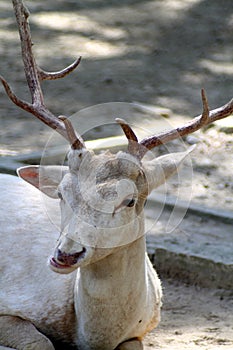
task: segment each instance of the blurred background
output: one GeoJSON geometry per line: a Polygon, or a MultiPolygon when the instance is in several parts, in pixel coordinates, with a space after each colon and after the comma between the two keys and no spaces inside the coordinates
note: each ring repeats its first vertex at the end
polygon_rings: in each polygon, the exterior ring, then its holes
{"type": "MultiPolygon", "coordinates": [[[[82,61],[78,69],[69,76],[61,80],[42,83],[47,105],[56,114],[71,115],[81,109],[96,104],[108,102],[127,102],[138,101],[171,109],[173,114],[183,115],[188,118],[200,114],[201,110],[200,90],[203,86],[207,92],[210,105],[212,109],[226,103],[232,96],[233,58],[233,4],[231,0],[218,1],[196,0],[167,0],[163,1],[115,0],[58,1],[48,0],[44,1],[25,1],[31,13],[30,21],[35,53],[38,63],[44,69],[50,71],[59,70],[73,61],[76,57],[82,56],[82,61]]],[[[29,99],[22,66],[19,40],[11,1],[0,1],[0,72],[10,83],[19,96],[25,99],[29,99]]],[[[21,135],[36,129],[35,135],[44,128],[29,115],[21,111],[10,102],[1,87],[0,92],[1,146],[5,145],[14,151],[19,145],[21,135]]]]}

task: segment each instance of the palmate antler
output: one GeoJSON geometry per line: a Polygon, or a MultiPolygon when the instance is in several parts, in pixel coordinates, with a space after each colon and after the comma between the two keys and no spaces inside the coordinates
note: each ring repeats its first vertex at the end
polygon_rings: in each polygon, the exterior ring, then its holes
{"type": "Polygon", "coordinates": [[[21,43],[22,56],[27,83],[31,94],[32,102],[30,103],[23,100],[17,97],[5,79],[0,76],[1,81],[9,98],[19,107],[35,116],[50,127],[54,129],[71,143],[72,148],[84,148],[85,146],[81,137],[77,136],[70,123],[65,123],[66,117],[58,118],[52,113],[48,109],[45,105],[42,90],[40,85],[40,81],[45,80],[50,80],[62,78],[71,72],[80,64],[81,57],[74,61],[71,65],[60,71],[56,72],[46,72],[37,66],[32,50],[32,43],[29,24],[28,22],[29,12],[27,8],[24,5],[22,0],[12,0],[19,32],[21,43]]]}
{"type": "MultiPolygon", "coordinates": [[[[12,0],[20,36],[23,60],[25,73],[32,100],[32,104],[22,100],[16,96],[9,85],[4,78],[0,76],[0,79],[9,97],[16,105],[35,116],[49,126],[54,129],[69,141],[73,149],[81,149],[86,147],[82,139],[74,130],[70,121],[65,116],[57,117],[48,110],[44,103],[43,95],[40,84],[41,80],[50,80],[62,78],[74,70],[79,65],[81,58],[78,59],[69,66],[58,72],[46,72],[37,66],[32,50],[32,44],[29,24],[28,23],[29,12],[21,0],[12,0]]],[[[201,115],[191,120],[183,126],[148,137],[139,142],[135,134],[128,124],[122,119],[116,119],[117,123],[121,126],[128,140],[128,152],[141,159],[147,151],[159,145],[164,144],[179,137],[192,133],[205,126],[219,119],[225,118],[233,113],[233,99],[223,106],[214,110],[209,111],[208,103],[204,89],[202,89],[202,95],[203,111],[201,115]]]]}

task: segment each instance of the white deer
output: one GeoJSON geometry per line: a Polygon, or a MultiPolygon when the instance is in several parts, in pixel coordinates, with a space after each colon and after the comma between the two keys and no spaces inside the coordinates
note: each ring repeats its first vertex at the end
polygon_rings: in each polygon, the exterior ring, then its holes
{"type": "Polygon", "coordinates": [[[148,149],[194,131],[207,124],[231,114],[233,109],[233,101],[216,110],[209,112],[204,92],[202,92],[203,114],[184,126],[143,140],[139,143],[133,131],[125,121],[117,119],[128,139],[128,151],[112,154],[108,152],[96,155],[85,147],[83,140],[77,135],[68,119],[64,117],[57,118],[45,107],[39,80],[60,78],[75,68],[80,60],[58,73],[47,73],[37,67],[32,53],[30,32],[27,20],[28,13],[21,1],[12,0],[20,33],[25,71],[32,98],[32,104],[21,100],[13,93],[5,79],[0,77],[10,99],[17,105],[33,114],[51,127],[55,129],[70,142],[71,146],[68,156],[68,166],[30,166],[21,168],[17,171],[21,178],[52,198],[60,198],[61,218],[60,237],[46,216],[41,206],[40,192],[17,178],[1,175],[4,180],[1,193],[6,200],[1,200],[1,234],[0,255],[1,259],[0,318],[0,349],[35,349],[42,350],[53,349],[58,343],[68,350],[68,346],[82,350],[135,350],[143,348],[142,341],[145,335],[159,324],[162,292],[160,281],[146,254],[143,209],[148,194],[173,174],[189,152],[170,154],[149,161],[143,158],[148,149]],[[53,254],[48,261],[50,269],[46,267],[46,262],[53,249],[53,254]]]}

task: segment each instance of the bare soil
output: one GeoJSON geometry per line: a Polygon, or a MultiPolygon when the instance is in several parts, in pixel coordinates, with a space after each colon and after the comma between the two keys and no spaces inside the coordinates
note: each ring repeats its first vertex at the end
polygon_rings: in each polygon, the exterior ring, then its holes
{"type": "MultiPolygon", "coordinates": [[[[56,115],[72,115],[81,109],[102,103],[138,101],[147,106],[168,107],[169,111],[158,113],[166,116],[170,124],[184,122],[201,113],[200,90],[203,86],[207,92],[211,109],[215,108],[227,102],[233,95],[232,83],[233,73],[233,0],[218,1],[196,0],[162,0],[145,1],[117,0],[54,1],[42,1],[26,1],[31,12],[30,20],[35,52],[39,65],[46,70],[58,70],[71,63],[77,56],[83,56],[82,62],[76,72],[62,80],[43,83],[45,99],[48,106],[56,115]]],[[[233,293],[219,290],[207,290],[170,281],[164,281],[164,303],[161,325],[145,339],[145,349],[205,349],[233,349],[233,293]]],[[[209,207],[233,211],[233,179],[232,134],[233,122],[231,117],[226,120],[196,134],[194,139],[186,139],[186,145],[199,141],[194,155],[193,200],[209,207]]],[[[32,151],[42,150],[49,137],[49,130],[25,112],[21,111],[8,100],[2,87],[0,91],[1,154],[5,156],[32,151]]],[[[11,2],[2,0],[0,4],[0,72],[11,84],[19,96],[27,100],[29,99],[21,61],[19,41],[12,9],[11,2]]],[[[106,135],[101,126],[90,136],[95,139],[106,135]]],[[[169,191],[174,194],[177,189],[176,180],[169,185],[169,191]]],[[[183,195],[186,200],[188,179],[185,179],[183,195]]],[[[109,123],[113,122],[115,115],[109,114],[109,123]]],[[[171,147],[176,150],[176,142],[171,147]]]]}
{"type": "Polygon", "coordinates": [[[220,290],[210,290],[192,286],[185,285],[178,282],[170,281],[164,281],[164,305],[162,311],[162,320],[158,328],[148,335],[145,341],[145,350],[153,349],[186,350],[194,350],[198,349],[209,350],[218,350],[220,349],[229,350],[233,349],[233,318],[232,314],[233,306],[233,297],[232,292],[220,290]]]}

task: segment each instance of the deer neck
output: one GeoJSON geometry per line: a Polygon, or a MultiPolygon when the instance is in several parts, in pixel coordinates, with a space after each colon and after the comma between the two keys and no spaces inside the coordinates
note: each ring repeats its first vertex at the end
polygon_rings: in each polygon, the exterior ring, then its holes
{"type": "Polygon", "coordinates": [[[124,282],[128,280],[137,284],[137,283],[140,278],[144,279],[145,273],[145,238],[141,237],[132,243],[121,247],[117,248],[115,252],[100,260],[85,267],[80,268],[80,280],[79,287],[83,288],[91,298],[97,298],[101,295],[103,299],[107,298],[110,294],[107,292],[111,292],[111,301],[115,294],[119,294],[120,293],[119,289],[128,288],[132,289],[132,284],[124,282]],[[108,291],[104,291],[103,286],[107,287],[108,291]],[[120,285],[121,281],[123,285],[120,285]]]}
{"type": "MultiPolygon", "coordinates": [[[[83,346],[82,339],[86,342],[88,337],[95,347],[99,340],[98,338],[95,345],[95,337],[99,337],[104,350],[104,339],[107,334],[108,340],[112,339],[112,348],[115,348],[117,342],[121,341],[122,333],[126,337],[130,334],[129,326],[133,327],[131,320],[140,321],[142,311],[145,306],[146,299],[146,274],[145,251],[145,237],[143,236],[132,243],[117,249],[117,251],[103,259],[80,269],[80,277],[77,283],[76,288],[75,303],[78,327],[78,332],[77,336],[80,347],[83,346]],[[111,337],[108,336],[113,330],[115,330],[111,337]],[[94,331],[95,334],[89,334],[94,331]],[[118,330],[119,334],[115,331],[118,330]]],[[[109,343],[106,343],[106,349],[111,348],[109,343]]]]}

